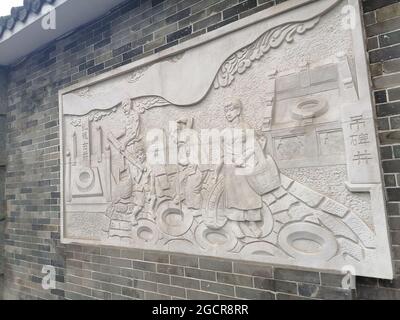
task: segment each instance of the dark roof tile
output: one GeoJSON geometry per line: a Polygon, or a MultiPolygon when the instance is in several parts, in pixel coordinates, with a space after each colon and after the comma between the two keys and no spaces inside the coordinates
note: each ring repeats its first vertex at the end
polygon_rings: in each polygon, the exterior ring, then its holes
{"type": "Polygon", "coordinates": [[[27,19],[31,13],[38,14],[41,12],[42,6],[46,3],[52,5],[56,0],[24,0],[23,6],[15,7],[11,9],[10,15],[6,16],[0,17],[0,40],[4,33],[7,29],[12,31],[15,26],[15,24],[19,21],[24,23],[27,19]]]}

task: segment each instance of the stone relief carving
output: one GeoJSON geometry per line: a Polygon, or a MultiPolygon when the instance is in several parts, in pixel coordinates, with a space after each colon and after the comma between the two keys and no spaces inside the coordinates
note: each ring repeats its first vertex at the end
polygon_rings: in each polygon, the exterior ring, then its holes
{"type": "Polygon", "coordinates": [[[131,83],[136,83],[144,74],[148,68],[147,65],[136,70],[132,73],[129,76],[128,82],[131,83]]]}
{"type": "MultiPolygon", "coordinates": [[[[223,144],[224,156],[236,160],[231,164],[226,164],[222,161],[214,170],[189,163],[187,157],[186,140],[177,138],[178,164],[154,168],[146,162],[146,152],[141,134],[140,117],[136,102],[124,101],[116,108],[107,112],[94,112],[81,119],[82,143],[82,165],[67,164],[72,175],[73,184],[65,186],[71,189],[72,198],[105,196],[101,187],[100,176],[112,181],[111,203],[104,207],[104,239],[118,239],[139,245],[154,244],[155,246],[181,242],[180,237],[185,236],[185,246],[195,252],[197,248],[221,254],[232,253],[248,257],[277,256],[289,259],[327,261],[336,258],[351,258],[357,261],[362,261],[365,249],[375,248],[373,232],[365,224],[349,207],[297,182],[280,172],[273,158],[265,152],[260,138],[255,145],[254,155],[257,165],[250,175],[238,175],[235,171],[246,166],[247,150],[238,154],[229,143],[223,144]],[[107,141],[108,160],[100,157],[100,162],[91,162],[89,152],[90,126],[95,119],[100,122],[118,111],[114,109],[122,109],[124,129],[118,133],[102,132],[107,141]],[[110,161],[110,151],[119,155],[122,160],[115,164],[110,161]],[[364,230],[361,238],[359,230],[364,230]]],[[[251,128],[242,118],[242,105],[239,99],[224,107],[228,130],[251,128]]],[[[194,119],[177,119],[180,130],[193,127],[194,119]]],[[[148,98],[147,103],[151,105],[155,98],[148,98]]]]}
{"type": "Polygon", "coordinates": [[[235,75],[244,73],[251,66],[254,61],[258,60],[269,51],[278,47],[284,42],[290,42],[294,41],[294,36],[297,34],[302,34],[311,29],[319,22],[320,18],[319,16],[309,21],[297,23],[290,23],[270,30],[264,34],[252,44],[233,54],[222,66],[218,73],[214,83],[214,88],[218,89],[219,88],[229,86],[235,78],[235,75]]]}
{"type": "MultiPolygon", "coordinates": [[[[383,268],[372,265],[380,257],[387,262],[388,247],[380,225],[376,223],[374,214],[383,203],[380,180],[376,182],[374,174],[378,161],[372,121],[372,110],[360,112],[361,99],[357,92],[357,80],[350,70],[355,66],[349,53],[321,59],[281,73],[267,63],[267,53],[284,45],[291,45],[296,34],[301,36],[323,22],[322,14],[305,21],[298,18],[263,32],[256,40],[233,54],[222,64],[205,97],[190,105],[176,105],[159,94],[129,97],[128,90],[122,90],[120,101],[98,111],[94,106],[88,114],[62,114],[63,160],[63,241],[106,244],[186,253],[339,271],[350,264],[360,275],[390,277],[391,269],[386,264],[383,268]],[[216,161],[192,161],[205,150],[196,148],[196,141],[201,141],[205,129],[221,129],[216,161]],[[365,180],[356,174],[357,170],[372,172],[365,180]],[[258,59],[259,68],[249,68],[258,59]],[[258,98],[258,87],[265,88],[258,98]],[[176,161],[171,161],[171,154],[176,154],[176,161]],[[171,124],[177,130],[170,132],[171,124]]],[[[139,86],[153,65],[129,73],[129,82],[139,86]]],[[[168,60],[179,68],[194,47],[168,60]]],[[[84,90],[93,94],[97,91],[86,85],[84,90]]],[[[127,83],[125,73],[122,82],[127,83]]]]}
{"type": "Polygon", "coordinates": [[[91,88],[87,87],[85,88],[84,88],[78,91],[77,94],[81,97],[85,98],[86,97],[91,97],[91,94],[90,89],[91,88]]]}

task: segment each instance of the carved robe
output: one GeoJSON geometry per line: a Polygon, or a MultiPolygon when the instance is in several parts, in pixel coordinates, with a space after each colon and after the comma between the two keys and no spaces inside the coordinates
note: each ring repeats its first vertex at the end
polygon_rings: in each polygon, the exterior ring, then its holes
{"type": "Polygon", "coordinates": [[[180,171],[179,178],[178,189],[177,194],[179,194],[179,199],[185,203],[188,208],[197,210],[201,209],[202,203],[202,198],[201,193],[203,178],[202,173],[196,165],[189,165],[181,168],[183,169],[180,171]]]}
{"type": "MultiPolygon", "coordinates": [[[[246,157],[252,153],[252,146],[246,144],[246,129],[250,129],[246,123],[241,122],[237,128],[226,128],[226,134],[223,140],[223,150],[225,163],[223,169],[224,177],[225,214],[230,220],[239,221],[261,221],[262,197],[250,186],[246,176],[241,171],[246,162],[246,157]],[[236,134],[234,129],[242,129],[241,134],[236,134]],[[232,161],[231,165],[228,161],[232,161]]],[[[255,142],[255,148],[260,147],[255,142]]]]}

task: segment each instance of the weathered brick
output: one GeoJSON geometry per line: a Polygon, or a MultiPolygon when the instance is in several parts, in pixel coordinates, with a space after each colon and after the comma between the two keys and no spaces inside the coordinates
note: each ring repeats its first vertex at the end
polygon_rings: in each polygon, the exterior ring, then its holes
{"type": "Polygon", "coordinates": [[[123,54],[123,61],[128,60],[139,55],[143,53],[143,46],[139,46],[141,47],[136,47],[136,48],[127,52],[123,54]]]}
{"type": "Polygon", "coordinates": [[[164,294],[170,296],[185,298],[186,297],[186,293],[184,288],[173,286],[159,284],[158,287],[158,289],[159,293],[164,294]]]}
{"type": "Polygon", "coordinates": [[[376,91],[374,92],[375,102],[378,103],[386,103],[387,101],[387,95],[386,90],[382,90],[380,91],[376,91]]]}
{"type": "Polygon", "coordinates": [[[158,287],[157,283],[146,281],[140,280],[136,280],[136,278],[133,282],[133,287],[137,289],[140,289],[146,291],[157,292],[157,287],[158,287]]]}
{"type": "Polygon", "coordinates": [[[222,273],[218,272],[217,275],[217,281],[223,283],[241,286],[252,287],[253,285],[253,281],[252,277],[248,276],[241,275],[229,273],[222,273]]]}
{"type": "Polygon", "coordinates": [[[137,260],[133,260],[132,263],[132,267],[135,269],[139,269],[139,270],[155,272],[156,270],[156,264],[154,263],[146,262],[137,260]]]}
{"type": "Polygon", "coordinates": [[[396,158],[400,158],[400,147],[399,145],[395,145],[394,147],[393,145],[393,156],[396,158]]]}
{"type": "Polygon", "coordinates": [[[207,28],[207,32],[209,32],[217,29],[229,24],[238,20],[238,16],[234,16],[232,17],[224,20],[218,23],[212,25],[208,27],[207,28]]]}
{"type": "Polygon", "coordinates": [[[383,64],[382,68],[384,72],[388,74],[400,71],[400,59],[392,59],[394,60],[385,61],[383,64]]]}
{"type": "Polygon", "coordinates": [[[212,271],[208,271],[199,269],[189,268],[185,268],[185,276],[190,278],[194,278],[207,280],[214,281],[216,280],[216,273],[212,271]]]}
{"type": "Polygon", "coordinates": [[[120,257],[121,255],[121,250],[119,248],[101,247],[100,250],[100,254],[104,256],[116,257],[120,257]]]}
{"type": "Polygon", "coordinates": [[[320,277],[318,273],[316,272],[297,270],[295,270],[283,269],[278,268],[274,270],[274,278],[276,279],[288,281],[294,281],[319,284],[320,282],[320,277]]]}
{"type": "Polygon", "coordinates": [[[357,291],[358,295],[358,299],[365,300],[363,299],[372,300],[399,300],[400,298],[400,291],[393,289],[385,288],[369,287],[359,286],[357,291]]]}
{"type": "Polygon", "coordinates": [[[387,193],[388,201],[400,201],[400,188],[387,188],[387,193]]]}
{"type": "Polygon", "coordinates": [[[201,290],[210,292],[217,293],[230,296],[234,296],[234,286],[217,283],[213,282],[205,281],[201,281],[201,290]]]}
{"type": "Polygon", "coordinates": [[[268,279],[256,277],[254,279],[254,287],[260,289],[272,291],[276,292],[280,292],[292,294],[298,294],[297,283],[293,282],[268,279]]]}
{"type": "Polygon", "coordinates": [[[187,298],[190,300],[218,300],[218,296],[219,295],[210,293],[194,290],[192,290],[188,289],[187,292],[187,298]]]}
{"type": "Polygon", "coordinates": [[[201,29],[206,28],[211,25],[213,25],[221,21],[222,20],[222,16],[221,13],[217,13],[217,14],[210,16],[198,22],[194,23],[193,27],[193,31],[196,31],[201,29]]]}
{"type": "Polygon", "coordinates": [[[379,138],[381,145],[387,145],[396,144],[400,143],[400,131],[389,131],[387,132],[383,132],[379,133],[379,138]]]}
{"type": "Polygon", "coordinates": [[[165,284],[170,284],[170,275],[157,273],[155,272],[146,272],[144,276],[144,279],[148,281],[160,283],[165,284]]]}
{"type": "Polygon", "coordinates": [[[195,279],[187,278],[183,277],[171,276],[171,284],[177,286],[179,286],[185,288],[196,289],[200,289],[200,281],[195,279]]]}
{"type": "Polygon", "coordinates": [[[397,2],[390,5],[386,6],[376,10],[376,19],[381,22],[387,20],[400,16],[400,3],[398,2],[397,2]]]}
{"type": "Polygon", "coordinates": [[[398,88],[389,89],[388,92],[389,100],[391,101],[400,100],[400,87],[398,88]]]}
{"type": "Polygon", "coordinates": [[[178,266],[169,265],[163,264],[158,264],[157,267],[157,272],[166,274],[173,275],[183,276],[185,272],[184,271],[184,267],[178,266]]]}
{"type": "Polygon", "coordinates": [[[241,298],[253,300],[275,300],[275,294],[271,292],[262,290],[246,288],[242,287],[236,287],[236,297],[241,298]]]}
{"type": "Polygon", "coordinates": [[[364,0],[363,3],[363,8],[365,12],[369,12],[386,6],[393,4],[397,2],[397,0],[364,0]]]}
{"type": "Polygon", "coordinates": [[[255,0],[248,0],[246,1],[240,2],[239,4],[223,11],[223,19],[226,20],[244,11],[248,10],[257,6],[257,1],[255,0]]]}
{"type": "Polygon", "coordinates": [[[167,43],[173,42],[179,39],[191,34],[192,32],[192,26],[188,26],[188,27],[183,28],[177,31],[167,35],[167,43]]]}
{"type": "Polygon", "coordinates": [[[143,259],[144,252],[143,251],[143,250],[132,249],[128,250],[127,249],[123,249],[120,254],[121,258],[125,258],[129,259],[138,260],[143,259]]]}
{"type": "MultiPolygon", "coordinates": [[[[389,60],[400,57],[400,45],[379,49],[377,49],[370,52],[370,59],[371,63],[381,62],[384,61],[389,60]]],[[[388,42],[383,44],[388,45],[390,44],[386,44],[390,41],[386,41],[388,42]]],[[[385,38],[380,38],[383,39],[387,39],[385,38]]],[[[379,40],[382,41],[384,40],[379,40]]]]}
{"type": "Polygon", "coordinates": [[[200,258],[200,268],[203,269],[225,272],[232,272],[233,268],[233,264],[231,261],[227,260],[216,259],[204,258],[200,258]]]}
{"type": "Polygon", "coordinates": [[[384,160],[392,159],[393,158],[393,154],[392,147],[390,146],[385,146],[387,147],[382,147],[380,148],[381,158],[384,160]]]}
{"type": "Polygon", "coordinates": [[[308,284],[301,283],[299,286],[299,295],[312,298],[317,298],[329,300],[351,300],[352,296],[351,290],[349,290],[338,288],[333,288],[308,284]]]}
{"type": "Polygon", "coordinates": [[[135,299],[143,299],[144,297],[144,291],[136,289],[124,287],[122,289],[122,293],[123,295],[131,297],[135,299]]]}
{"type": "Polygon", "coordinates": [[[151,292],[145,292],[144,299],[147,300],[171,300],[171,297],[167,295],[159,294],[151,292]]]}
{"type": "Polygon", "coordinates": [[[190,256],[174,254],[170,256],[170,263],[174,265],[177,265],[190,267],[197,268],[199,265],[199,258],[194,256],[190,256]]]}
{"type": "Polygon", "coordinates": [[[269,266],[255,265],[247,263],[238,262],[234,262],[234,268],[233,272],[235,273],[261,277],[268,278],[272,278],[272,268],[269,266]]]}
{"type": "Polygon", "coordinates": [[[377,106],[377,113],[378,117],[382,117],[396,115],[400,114],[400,102],[393,102],[391,103],[381,104],[377,106]]]}
{"type": "Polygon", "coordinates": [[[400,160],[385,160],[387,161],[383,161],[382,166],[383,164],[383,171],[386,173],[396,173],[400,172],[400,160]]]}
{"type": "Polygon", "coordinates": [[[149,251],[145,251],[147,252],[144,252],[144,260],[147,261],[162,263],[169,263],[169,255],[166,253],[149,251]]]}
{"type": "Polygon", "coordinates": [[[175,14],[170,16],[165,19],[166,23],[169,24],[176,22],[185,18],[189,16],[191,12],[190,8],[186,8],[186,9],[180,11],[175,14]]]}
{"type": "Polygon", "coordinates": [[[366,32],[368,37],[370,37],[382,34],[393,31],[400,28],[400,18],[398,17],[392,19],[374,24],[366,27],[366,32]]]}

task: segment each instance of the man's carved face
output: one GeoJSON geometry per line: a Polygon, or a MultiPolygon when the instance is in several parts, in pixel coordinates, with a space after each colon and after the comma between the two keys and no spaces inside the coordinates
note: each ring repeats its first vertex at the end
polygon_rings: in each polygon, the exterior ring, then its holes
{"type": "Polygon", "coordinates": [[[232,103],[224,107],[225,114],[226,118],[229,122],[231,122],[241,115],[241,108],[239,103],[237,101],[236,103],[232,103]]]}

